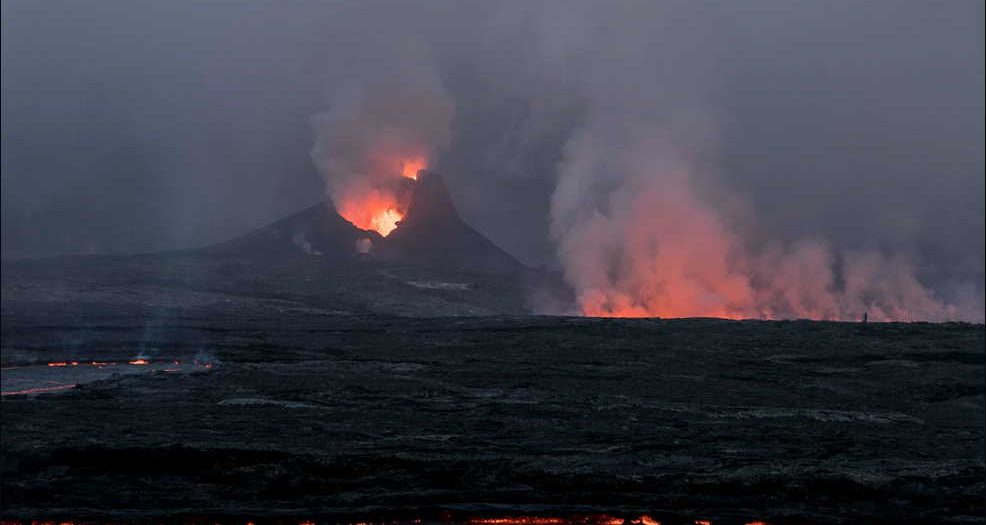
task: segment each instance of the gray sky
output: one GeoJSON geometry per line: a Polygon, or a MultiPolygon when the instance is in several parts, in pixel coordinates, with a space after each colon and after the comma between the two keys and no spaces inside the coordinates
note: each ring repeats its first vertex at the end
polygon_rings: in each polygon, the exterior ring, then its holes
{"type": "Polygon", "coordinates": [[[972,282],[982,289],[984,248],[984,16],[982,2],[839,1],[657,2],[385,2],[133,1],[47,2],[2,1],[2,219],[4,255],[141,251],[206,244],[248,231],[324,197],[324,182],[309,157],[314,137],[311,116],[330,108],[336,88],[399,68],[411,47],[442,85],[455,110],[450,141],[438,154],[433,167],[445,173],[464,218],[499,244],[530,264],[555,264],[555,249],[549,231],[549,208],[567,143],[592,116],[638,114],[656,118],[694,107],[709,122],[700,151],[711,175],[755,226],[758,237],[787,240],[820,237],[839,249],[877,248],[904,251],[916,260],[921,274],[942,282],[972,282]]]}

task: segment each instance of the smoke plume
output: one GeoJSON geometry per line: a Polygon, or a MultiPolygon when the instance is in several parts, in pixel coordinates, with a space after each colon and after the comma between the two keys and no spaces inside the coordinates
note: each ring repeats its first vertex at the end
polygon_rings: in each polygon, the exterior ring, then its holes
{"type": "Polygon", "coordinates": [[[448,144],[454,104],[442,86],[433,68],[418,48],[411,47],[400,54],[402,59],[380,71],[362,75],[360,80],[345,83],[334,93],[328,110],[312,118],[316,137],[311,155],[325,181],[327,191],[340,214],[361,228],[375,230],[384,235],[389,233],[406,212],[408,195],[408,179],[415,178],[418,170],[425,168],[434,152],[448,144]]]}
{"type": "Polygon", "coordinates": [[[983,320],[982,299],[963,305],[948,303],[922,284],[908,253],[873,250],[835,250],[814,231],[793,240],[772,239],[758,230],[755,210],[718,175],[719,116],[709,101],[715,98],[715,78],[708,73],[722,70],[709,44],[689,33],[697,18],[708,18],[694,10],[669,9],[647,18],[646,28],[609,11],[585,17],[580,32],[587,40],[570,42],[569,50],[580,52],[575,83],[585,104],[582,121],[565,144],[551,201],[551,228],[565,276],[574,289],[579,313],[595,316],[712,316],[732,318],[799,318],[851,320],[867,316],[875,320],[983,320]],[[656,57],[643,54],[644,50],[659,50],[656,57]]]}
{"type": "MultiPolygon", "coordinates": [[[[443,174],[462,219],[529,265],[561,269],[579,300],[564,311],[596,315],[704,315],[841,319],[984,320],[984,74],[983,3],[876,0],[865,2],[607,2],[578,0],[418,2],[271,2],[67,3],[54,10],[38,2],[11,0],[3,2],[3,92],[2,249],[5,256],[148,251],[211,244],[248,231],[310,205],[324,190],[341,214],[359,227],[385,234],[402,218],[415,169],[424,165],[443,174]]],[[[373,252],[368,240],[352,249],[373,252]]]]}
{"type": "Polygon", "coordinates": [[[904,254],[884,254],[872,251],[834,253],[824,241],[805,239],[788,244],[773,241],[759,251],[730,223],[727,213],[716,208],[715,202],[703,198],[697,189],[695,167],[654,130],[645,129],[618,150],[611,143],[600,148],[591,126],[569,143],[558,186],[552,201],[553,233],[558,242],[565,275],[575,289],[581,313],[594,316],[661,317],[712,316],[732,318],[800,318],[850,320],[866,315],[875,320],[933,320],[976,319],[976,307],[964,309],[946,303],[921,284],[904,254]]]}

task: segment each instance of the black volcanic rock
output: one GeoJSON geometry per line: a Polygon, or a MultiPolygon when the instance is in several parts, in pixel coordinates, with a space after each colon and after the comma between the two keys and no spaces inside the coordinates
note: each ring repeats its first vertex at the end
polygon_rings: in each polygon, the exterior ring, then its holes
{"type": "Polygon", "coordinates": [[[418,173],[411,199],[406,216],[399,226],[406,227],[437,225],[447,222],[461,221],[443,178],[440,174],[435,173],[420,169],[418,173]]]}
{"type": "Polygon", "coordinates": [[[414,183],[407,214],[390,235],[384,238],[376,232],[360,229],[339,215],[328,200],[234,240],[203,249],[204,253],[224,257],[271,260],[303,256],[316,256],[333,261],[357,259],[361,262],[372,260],[402,264],[411,264],[440,269],[462,269],[490,273],[519,274],[527,268],[461,219],[441,175],[422,170],[414,183]],[[366,252],[360,252],[360,242],[366,252]]]}
{"type": "Polygon", "coordinates": [[[202,248],[149,254],[73,256],[3,262],[3,312],[36,308],[47,309],[64,306],[73,311],[102,310],[130,316],[133,312],[172,312],[166,315],[186,315],[192,311],[207,311],[208,318],[256,312],[274,316],[278,312],[312,309],[328,315],[371,313],[410,316],[455,316],[529,313],[532,289],[552,277],[528,269],[462,221],[440,176],[422,172],[419,182],[407,180],[409,210],[404,221],[386,238],[373,231],[361,230],[338,214],[330,203],[323,202],[230,241],[202,248]]]}
{"type": "Polygon", "coordinates": [[[502,273],[519,273],[525,269],[524,265],[467,224],[459,216],[441,174],[420,170],[406,217],[390,235],[384,239],[376,253],[388,259],[420,263],[431,266],[467,268],[471,270],[502,273]]]}
{"type": "Polygon", "coordinates": [[[231,256],[266,259],[303,255],[319,256],[329,259],[346,259],[358,256],[357,243],[359,239],[369,238],[375,245],[383,238],[375,232],[360,229],[342,217],[328,201],[323,201],[302,211],[228,242],[206,248],[202,252],[220,256],[231,256]]]}
{"type": "MultiPolygon", "coordinates": [[[[188,359],[205,347],[221,365],[209,372],[118,376],[49,395],[0,397],[0,433],[4,445],[0,471],[0,519],[60,523],[345,523],[471,523],[474,516],[611,514],[630,521],[645,513],[668,525],[693,524],[699,519],[722,525],[750,523],[872,525],[981,524],[984,506],[984,330],[982,324],[857,323],[499,317],[412,319],[383,316],[328,316],[316,311],[294,310],[285,315],[270,307],[254,316],[241,311],[216,317],[188,314],[162,321],[152,360],[188,359]]],[[[21,354],[19,363],[133,356],[133,341],[147,337],[146,318],[85,308],[77,315],[60,314],[48,304],[43,308],[3,308],[3,355],[21,354]],[[66,345],[88,335],[88,344],[66,345]]]]}

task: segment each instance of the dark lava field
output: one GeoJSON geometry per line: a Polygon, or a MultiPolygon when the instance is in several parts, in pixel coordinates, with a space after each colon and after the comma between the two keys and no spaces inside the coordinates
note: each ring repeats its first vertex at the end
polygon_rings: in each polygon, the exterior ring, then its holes
{"type": "Polygon", "coordinates": [[[985,333],[983,325],[846,323],[800,321],[628,320],[530,316],[526,312],[573,301],[558,275],[522,265],[459,219],[439,177],[419,186],[406,220],[386,239],[355,228],[323,203],[221,245],[180,252],[127,256],[81,256],[3,262],[0,520],[146,524],[457,523],[480,525],[638,525],[788,523],[981,523],[984,516],[985,333]],[[358,251],[361,238],[374,245],[369,252],[358,251]]]}
{"type": "Polygon", "coordinates": [[[799,321],[623,320],[522,316],[407,318],[385,315],[346,315],[296,307],[201,309],[78,308],[78,304],[24,302],[13,285],[5,287],[3,318],[3,366],[10,367],[64,360],[105,361],[142,355],[156,361],[208,358],[216,366],[187,373],[154,372],[113,376],[55,393],[2,397],[2,515],[3,519],[146,522],[453,521],[478,516],[650,516],[666,524],[708,520],[714,523],[978,523],[984,515],[984,326],[963,324],[858,324],[799,321]]]}

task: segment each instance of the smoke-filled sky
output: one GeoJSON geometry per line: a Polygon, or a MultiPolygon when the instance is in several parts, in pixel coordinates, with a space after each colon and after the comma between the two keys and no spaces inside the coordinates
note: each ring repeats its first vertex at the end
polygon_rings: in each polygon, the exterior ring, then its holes
{"type": "Polygon", "coordinates": [[[616,2],[524,1],[310,2],[304,1],[46,2],[2,1],[2,256],[142,251],[207,244],[234,236],[304,207],[347,184],[366,160],[342,147],[383,126],[399,144],[427,147],[430,167],[444,174],[464,219],[526,263],[561,268],[581,298],[583,310],[633,308],[660,313],[667,293],[694,299],[682,313],[716,312],[738,316],[824,311],[833,317],[856,315],[855,301],[892,289],[886,308],[904,302],[933,318],[944,308],[971,308],[982,318],[984,259],[984,11],[981,1],[880,1],[616,2]],[[825,298],[790,286],[823,273],[819,287],[839,289],[825,298]],[[389,123],[386,115],[405,101],[409,108],[389,123]],[[665,261],[690,270],[679,275],[665,261]],[[642,283],[662,285],[641,292],[642,283]]]}

